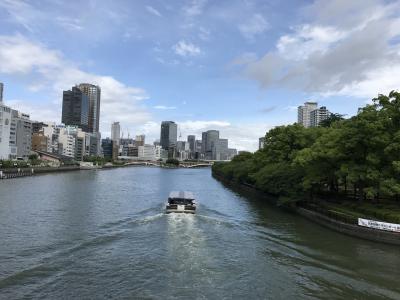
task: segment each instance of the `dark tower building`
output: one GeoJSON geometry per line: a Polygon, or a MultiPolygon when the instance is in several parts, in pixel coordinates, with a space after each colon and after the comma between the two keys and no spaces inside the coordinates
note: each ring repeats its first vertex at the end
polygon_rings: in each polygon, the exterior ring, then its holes
{"type": "Polygon", "coordinates": [[[172,147],[175,147],[177,142],[177,125],[175,122],[171,121],[163,121],[161,124],[161,128],[160,143],[163,149],[168,150],[172,147]]]}
{"type": "Polygon", "coordinates": [[[77,87],[82,93],[88,97],[89,107],[89,115],[88,128],[88,132],[94,133],[98,133],[99,131],[100,108],[100,102],[101,90],[99,86],[94,86],[96,85],[86,83],[82,83],[77,86],[77,87]]]}
{"type": "Polygon", "coordinates": [[[66,125],[71,125],[81,127],[84,131],[88,131],[89,119],[89,102],[88,98],[81,90],[76,87],[71,88],[73,89],[67,91],[63,91],[62,119],[62,123],[66,125]]]}

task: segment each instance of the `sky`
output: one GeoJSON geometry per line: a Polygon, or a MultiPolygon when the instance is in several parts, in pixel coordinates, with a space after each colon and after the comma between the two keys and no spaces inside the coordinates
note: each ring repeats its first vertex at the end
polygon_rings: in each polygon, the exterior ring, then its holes
{"type": "Polygon", "coordinates": [[[98,85],[102,88],[100,127],[103,137],[109,136],[112,121],[120,121],[124,137],[146,134],[147,143],[159,138],[161,120],[172,120],[178,123],[178,129],[183,141],[188,134],[194,134],[201,140],[201,132],[211,129],[220,130],[220,137],[229,139],[229,147],[253,151],[258,148],[258,139],[275,126],[297,122],[297,106],[309,100],[316,101],[333,112],[351,116],[377,96],[400,88],[400,1],[358,0],[303,0],[217,0],[162,1],[120,0],[90,0],[86,1],[40,0],[33,1],[13,0],[0,0],[0,82],[5,83],[4,98],[5,104],[29,114],[32,120],[61,122],[62,91],[85,81],[98,85]]]}

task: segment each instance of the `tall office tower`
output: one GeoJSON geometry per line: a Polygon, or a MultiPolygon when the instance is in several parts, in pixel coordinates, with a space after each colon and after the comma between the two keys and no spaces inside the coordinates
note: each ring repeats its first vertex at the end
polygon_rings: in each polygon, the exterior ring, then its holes
{"type": "Polygon", "coordinates": [[[204,156],[205,156],[206,150],[206,144],[207,136],[207,132],[202,132],[201,148],[201,152],[203,155],[204,156]]]}
{"type": "Polygon", "coordinates": [[[83,93],[80,89],[76,87],[72,87],[72,89],[67,91],[63,91],[62,119],[62,123],[68,126],[77,126],[83,130],[88,132],[89,122],[89,99],[87,95],[83,93]]]}
{"type": "Polygon", "coordinates": [[[88,132],[96,133],[99,132],[100,107],[100,103],[101,91],[100,87],[92,84],[84,83],[82,83],[77,86],[82,92],[84,94],[88,97],[89,103],[89,115],[88,128],[88,132]]]}
{"type": "Polygon", "coordinates": [[[310,125],[311,127],[315,127],[319,126],[320,122],[329,118],[331,114],[329,111],[325,106],[323,106],[319,108],[312,111],[311,110],[310,117],[310,125]]]}
{"type": "Polygon", "coordinates": [[[202,149],[205,156],[205,159],[212,160],[216,158],[213,158],[213,147],[215,147],[219,139],[219,131],[215,130],[210,130],[202,133],[202,149]]]}
{"type": "Polygon", "coordinates": [[[212,148],[212,159],[215,160],[228,160],[228,139],[218,139],[212,148]]]}
{"type": "Polygon", "coordinates": [[[196,139],[195,135],[190,135],[187,137],[187,141],[189,144],[189,149],[191,153],[194,153],[195,151],[195,145],[196,139]]]}
{"type": "Polygon", "coordinates": [[[137,135],[135,139],[135,144],[137,147],[140,146],[144,146],[145,144],[145,135],[137,135]]]}
{"type": "Polygon", "coordinates": [[[318,108],[318,103],[316,102],[305,102],[303,106],[299,106],[298,109],[298,124],[300,124],[307,128],[311,126],[310,117],[310,113],[314,110],[318,108]]]}
{"type": "Polygon", "coordinates": [[[3,96],[4,84],[0,82],[0,103],[4,102],[3,101],[3,96]]]}
{"type": "Polygon", "coordinates": [[[195,143],[195,153],[201,154],[202,152],[202,141],[200,140],[196,140],[195,143]]]}
{"type": "Polygon", "coordinates": [[[163,121],[161,124],[160,145],[161,143],[162,149],[168,150],[171,148],[176,147],[177,139],[177,125],[175,122],[171,121],[163,121]]]}
{"type": "Polygon", "coordinates": [[[115,143],[119,145],[120,143],[120,123],[118,122],[114,122],[111,126],[111,140],[115,143]]]}

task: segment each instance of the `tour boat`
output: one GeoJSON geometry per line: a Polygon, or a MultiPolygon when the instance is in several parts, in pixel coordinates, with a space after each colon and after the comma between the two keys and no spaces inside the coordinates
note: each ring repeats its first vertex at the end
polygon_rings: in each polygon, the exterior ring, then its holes
{"type": "Polygon", "coordinates": [[[166,205],[166,213],[189,213],[194,214],[196,210],[196,204],[195,199],[193,193],[185,191],[174,191],[170,193],[167,204],[166,205]]]}

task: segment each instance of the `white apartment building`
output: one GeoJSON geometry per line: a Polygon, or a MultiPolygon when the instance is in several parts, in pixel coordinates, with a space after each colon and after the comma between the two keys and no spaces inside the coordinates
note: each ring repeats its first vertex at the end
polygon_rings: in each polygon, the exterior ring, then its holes
{"type": "Polygon", "coordinates": [[[58,139],[58,153],[62,155],[74,158],[75,156],[75,146],[76,138],[75,140],[76,132],[76,128],[67,126],[68,127],[60,128],[58,139]]]}
{"type": "Polygon", "coordinates": [[[0,103],[0,159],[18,159],[16,158],[28,159],[31,149],[32,123],[28,115],[12,109],[0,103]]]}
{"type": "Polygon", "coordinates": [[[155,159],[157,160],[164,159],[168,159],[168,151],[164,149],[163,149],[161,145],[156,145],[155,148],[155,159]]]}
{"type": "Polygon", "coordinates": [[[156,158],[156,150],[154,146],[152,145],[145,145],[141,146],[138,146],[138,159],[143,160],[149,160],[154,161],[156,158]]]}
{"type": "Polygon", "coordinates": [[[319,126],[320,122],[329,118],[331,114],[328,109],[324,106],[314,110],[310,113],[310,125],[311,127],[315,127],[319,126]]]}
{"type": "Polygon", "coordinates": [[[0,159],[9,159],[10,151],[9,143],[10,139],[10,135],[11,115],[11,108],[8,107],[0,103],[0,159]]]}
{"type": "Polygon", "coordinates": [[[10,159],[21,159],[28,160],[31,150],[32,140],[32,122],[29,115],[20,112],[16,110],[11,110],[10,140],[9,142],[10,150],[10,159]]]}
{"type": "Polygon", "coordinates": [[[310,113],[314,110],[318,108],[318,103],[316,102],[307,101],[309,102],[305,102],[304,105],[298,107],[298,124],[302,125],[307,128],[311,126],[311,124],[310,113]]]}

